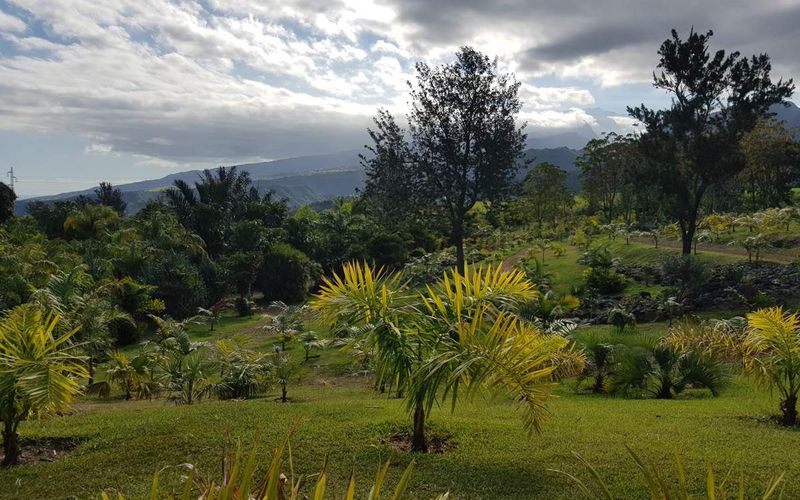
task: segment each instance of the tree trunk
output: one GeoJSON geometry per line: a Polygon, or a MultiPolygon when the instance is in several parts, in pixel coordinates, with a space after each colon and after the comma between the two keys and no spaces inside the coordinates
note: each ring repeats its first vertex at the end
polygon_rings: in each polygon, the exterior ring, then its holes
{"type": "Polygon", "coordinates": [[[282,402],[287,402],[287,384],[284,382],[281,387],[282,392],[281,399],[282,402]]]}
{"type": "Polygon", "coordinates": [[[456,251],[457,267],[458,272],[463,275],[465,268],[465,257],[464,244],[463,227],[461,227],[461,224],[457,224],[458,227],[454,228],[453,234],[453,238],[456,251]]]}
{"type": "Polygon", "coordinates": [[[694,228],[688,229],[681,231],[682,243],[682,253],[684,256],[691,255],[692,251],[692,246],[694,234],[694,228]]]}
{"type": "Polygon", "coordinates": [[[4,421],[3,438],[3,444],[4,458],[0,466],[6,467],[11,466],[18,465],[20,456],[19,438],[17,433],[16,426],[13,421],[4,421]]]}
{"type": "Polygon", "coordinates": [[[427,452],[427,445],[425,435],[425,411],[423,402],[418,400],[415,407],[413,421],[412,451],[421,452],[427,452]]]}
{"type": "Polygon", "coordinates": [[[791,396],[781,402],[780,406],[782,414],[782,419],[781,423],[786,426],[792,426],[796,424],[797,420],[798,413],[797,408],[797,396],[791,396]]]}
{"type": "Polygon", "coordinates": [[[595,377],[595,382],[593,387],[592,390],[594,393],[604,393],[605,391],[604,380],[604,376],[600,373],[598,373],[595,377]]]}
{"type": "Polygon", "coordinates": [[[94,360],[93,356],[89,356],[87,361],[88,375],[88,386],[89,386],[93,385],[94,381],[95,371],[94,360]]]}
{"type": "Polygon", "coordinates": [[[661,379],[660,384],[659,390],[656,394],[656,399],[672,399],[673,395],[671,389],[672,383],[667,379],[661,379]]]}

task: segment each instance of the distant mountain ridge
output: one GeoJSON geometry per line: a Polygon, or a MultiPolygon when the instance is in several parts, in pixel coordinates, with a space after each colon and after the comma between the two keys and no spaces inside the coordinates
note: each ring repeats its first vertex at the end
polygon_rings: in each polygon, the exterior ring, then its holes
{"type": "MultiPolygon", "coordinates": [[[[366,177],[359,159],[360,150],[349,150],[336,153],[298,157],[237,165],[239,169],[249,172],[254,185],[262,194],[272,190],[279,199],[286,198],[292,207],[308,204],[318,204],[339,197],[353,196],[358,189],[363,187],[366,177]]],[[[149,201],[157,198],[178,179],[191,184],[199,178],[201,169],[171,174],[161,178],[117,185],[128,205],[128,213],[135,213],[149,201]]],[[[574,160],[579,152],[565,147],[542,149],[530,149],[525,152],[525,160],[535,160],[535,163],[550,162],[567,170],[570,179],[577,180],[577,174],[574,170],[574,160]]],[[[18,200],[15,204],[15,212],[23,215],[29,202],[36,201],[48,202],[74,199],[81,195],[93,196],[93,188],[56,195],[18,200]]],[[[519,177],[523,178],[528,169],[520,169],[519,177]]]]}
{"type": "MultiPolygon", "coordinates": [[[[278,198],[286,198],[293,207],[305,204],[319,204],[337,197],[353,195],[364,184],[365,174],[359,160],[359,155],[363,150],[353,149],[329,154],[311,155],[261,162],[243,164],[236,166],[249,172],[254,184],[262,194],[272,189],[278,198]]],[[[586,142],[598,135],[587,125],[559,134],[529,139],[525,159],[534,162],[519,171],[517,178],[522,179],[532,165],[547,162],[563,168],[567,173],[567,185],[574,190],[580,190],[579,173],[575,161],[586,142]]],[[[117,185],[129,207],[130,214],[136,212],[149,201],[157,198],[178,179],[191,184],[197,180],[202,170],[192,170],[168,175],[162,178],[117,185]]],[[[796,136],[800,139],[800,108],[791,101],[788,106],[773,106],[772,111],[776,119],[785,123],[788,128],[796,130],[796,136]]],[[[56,195],[18,200],[15,204],[15,213],[24,214],[28,203],[32,201],[49,201],[73,199],[80,195],[93,195],[93,188],[56,195]]]]}

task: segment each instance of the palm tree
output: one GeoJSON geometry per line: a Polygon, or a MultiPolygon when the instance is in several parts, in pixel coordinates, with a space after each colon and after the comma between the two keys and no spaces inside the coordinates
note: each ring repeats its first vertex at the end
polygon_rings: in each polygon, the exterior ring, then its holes
{"type": "Polygon", "coordinates": [[[611,385],[614,392],[623,392],[648,393],[659,399],[671,399],[689,387],[705,387],[716,397],[726,380],[726,373],[723,365],[715,356],[694,350],[683,350],[671,343],[647,336],[637,339],[639,343],[626,348],[619,346],[615,347],[615,370],[611,385]]]}
{"type": "Polygon", "coordinates": [[[152,374],[151,370],[154,360],[144,352],[137,355],[132,358],[128,358],[123,352],[116,351],[111,354],[111,363],[106,371],[106,375],[109,382],[115,384],[123,390],[126,400],[130,400],[136,391],[137,396],[150,395],[153,388],[148,385],[148,376],[152,374]]]}
{"type": "Polygon", "coordinates": [[[402,389],[413,418],[412,450],[426,451],[425,418],[439,398],[450,398],[453,409],[464,387],[470,394],[480,387],[502,387],[524,407],[524,427],[531,432],[540,430],[546,399],[550,396],[546,386],[555,378],[578,373],[583,365],[583,357],[570,348],[570,342],[563,337],[542,335],[534,327],[510,312],[519,302],[533,299],[537,294],[532,283],[520,271],[489,267],[466,267],[464,275],[453,269],[423,292],[414,292],[400,273],[389,274],[365,264],[351,263],[343,266],[343,272],[326,279],[312,305],[331,324],[338,322],[363,327],[360,348],[372,352],[376,386],[402,389]]]}
{"type": "Polygon", "coordinates": [[[272,360],[273,376],[275,381],[281,388],[281,402],[288,402],[287,393],[287,387],[290,382],[298,377],[299,373],[299,368],[296,364],[292,363],[288,355],[282,350],[275,346],[272,360]]]}
{"type": "Polygon", "coordinates": [[[778,390],[781,397],[780,408],[782,416],[781,423],[788,426],[797,424],[797,401],[800,390],[800,319],[797,313],[792,314],[786,313],[779,307],[757,310],[747,316],[749,326],[744,341],[744,357],[746,370],[755,377],[756,381],[778,390]]]}
{"type": "Polygon", "coordinates": [[[189,405],[205,396],[213,389],[213,385],[208,381],[212,367],[199,350],[186,355],[174,354],[166,358],[163,368],[164,373],[162,377],[166,388],[170,392],[169,399],[178,404],[185,404],[189,405]]]}
{"type": "Polygon", "coordinates": [[[294,339],[295,335],[302,331],[303,322],[309,311],[307,305],[288,305],[281,301],[275,301],[269,305],[277,310],[276,315],[264,315],[268,322],[263,328],[265,331],[276,336],[281,345],[281,350],[286,351],[286,343],[294,339]]]}
{"type": "Polygon", "coordinates": [[[3,466],[17,465],[19,461],[20,451],[18,436],[18,427],[20,422],[33,415],[49,414],[64,411],[80,391],[79,379],[88,375],[82,359],[72,353],[71,340],[75,334],[75,330],[56,336],[58,317],[52,315],[44,316],[40,308],[32,304],[25,304],[10,310],[0,321],[0,419],[3,423],[3,447],[4,453],[3,466]]]}
{"type": "Polygon", "coordinates": [[[40,304],[43,308],[54,312],[63,318],[58,325],[59,333],[76,330],[76,337],[82,350],[87,357],[88,371],[88,385],[93,386],[94,380],[95,364],[105,356],[112,343],[111,328],[115,323],[122,322],[136,326],[132,317],[109,302],[106,297],[109,288],[112,284],[97,286],[86,270],[85,266],[77,266],[69,271],[61,271],[50,276],[46,286],[33,292],[32,299],[40,304]]]}
{"type": "Polygon", "coordinates": [[[609,336],[600,334],[594,334],[582,339],[581,343],[581,347],[586,359],[586,365],[584,370],[579,379],[579,381],[591,376],[594,380],[592,387],[592,392],[597,393],[601,393],[606,392],[607,378],[613,374],[613,366],[614,368],[613,355],[614,347],[609,336]]]}
{"type": "Polygon", "coordinates": [[[324,340],[319,339],[315,332],[311,331],[306,331],[301,334],[298,339],[302,345],[304,349],[305,356],[304,361],[308,361],[310,357],[310,351],[313,349],[319,349],[323,348],[326,344],[324,340]]]}
{"type": "Polygon", "coordinates": [[[198,307],[198,317],[206,321],[210,326],[210,331],[214,331],[214,327],[219,321],[223,312],[230,307],[230,303],[225,300],[221,300],[207,308],[198,307]]]}

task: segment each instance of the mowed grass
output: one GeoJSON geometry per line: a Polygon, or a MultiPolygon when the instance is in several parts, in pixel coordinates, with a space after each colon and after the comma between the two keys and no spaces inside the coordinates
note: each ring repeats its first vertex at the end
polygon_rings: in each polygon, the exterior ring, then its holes
{"type": "MultiPolygon", "coordinates": [[[[541,436],[528,437],[522,430],[514,404],[502,399],[480,399],[458,406],[455,414],[446,409],[434,409],[431,422],[436,432],[451,435],[458,448],[443,454],[412,455],[394,451],[381,440],[408,421],[402,402],[370,392],[366,380],[353,378],[331,385],[312,380],[289,391],[295,402],[282,404],[269,397],[248,401],[227,402],[211,401],[189,406],[172,406],[163,402],[112,402],[79,404],[73,416],[29,422],[22,427],[23,438],[80,437],[84,441],[61,461],[0,471],[0,498],[93,498],[104,488],[119,488],[132,498],[145,498],[154,471],[189,462],[205,475],[218,478],[226,433],[249,445],[259,430],[265,443],[262,462],[267,463],[267,447],[283,437],[296,419],[303,419],[292,448],[297,473],[316,474],[328,455],[335,493],[341,497],[346,479],[354,467],[363,495],[378,463],[391,457],[393,482],[411,459],[417,462],[410,488],[411,498],[431,498],[435,493],[449,491],[454,498],[517,499],[579,498],[579,492],[570,481],[548,469],[565,470],[589,478],[571,455],[573,450],[594,464],[618,498],[643,498],[646,490],[623,446],[628,444],[667,473],[674,474],[673,451],[679,450],[693,482],[701,489],[707,458],[720,475],[744,472],[754,496],[769,477],[785,470],[787,482],[786,498],[800,497],[800,467],[796,452],[800,444],[800,432],[777,427],[765,418],[777,405],[765,392],[754,392],[746,381],[738,380],[717,399],[698,392],[673,401],[635,400],[573,393],[568,384],[558,390],[559,398],[550,401],[550,416],[541,436]]],[[[164,482],[175,485],[178,472],[174,467],[161,472],[164,482]]]]}

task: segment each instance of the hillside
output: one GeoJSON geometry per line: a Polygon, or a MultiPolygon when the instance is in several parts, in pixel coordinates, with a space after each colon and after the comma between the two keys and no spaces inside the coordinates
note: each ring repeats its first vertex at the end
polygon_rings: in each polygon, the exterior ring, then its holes
{"type": "MultiPolygon", "coordinates": [[[[337,197],[353,195],[363,184],[365,176],[358,158],[359,150],[350,150],[337,153],[283,159],[266,162],[244,164],[236,166],[249,172],[254,184],[262,194],[272,190],[278,198],[286,198],[293,207],[308,204],[318,204],[337,197]]],[[[135,213],[149,201],[157,198],[178,179],[191,184],[199,177],[200,169],[167,175],[159,179],[146,180],[117,186],[122,192],[130,213],[135,213]]],[[[525,159],[536,164],[544,162],[552,163],[567,170],[569,187],[579,189],[577,173],[574,166],[577,151],[564,147],[548,149],[530,149],[525,152],[525,159]]],[[[18,200],[14,206],[16,214],[24,214],[28,203],[35,201],[71,200],[81,195],[93,195],[93,190],[89,189],[52,196],[18,200]]],[[[527,172],[526,167],[519,172],[518,178],[522,179],[527,172]]]]}

